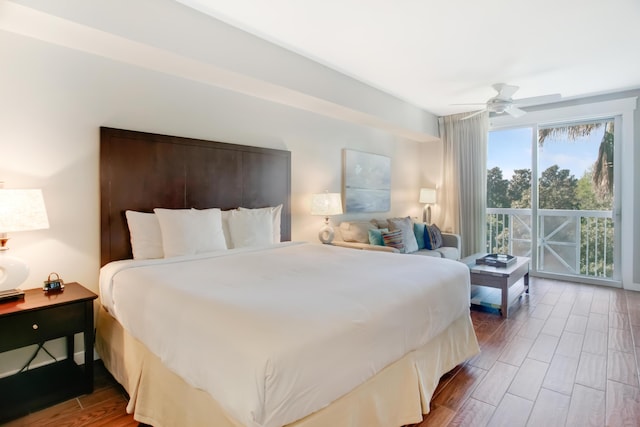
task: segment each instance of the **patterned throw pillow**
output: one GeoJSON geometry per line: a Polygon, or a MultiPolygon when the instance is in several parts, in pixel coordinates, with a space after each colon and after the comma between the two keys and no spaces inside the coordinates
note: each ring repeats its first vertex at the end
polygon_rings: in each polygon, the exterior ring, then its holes
{"type": "Polygon", "coordinates": [[[417,241],[415,237],[414,231],[413,220],[409,217],[402,217],[398,218],[389,218],[387,221],[389,226],[389,230],[401,230],[402,234],[404,249],[404,253],[413,253],[419,249],[417,241]]]}
{"type": "Polygon", "coordinates": [[[393,230],[395,231],[382,232],[382,236],[385,246],[394,247],[392,248],[398,249],[401,253],[405,253],[405,247],[403,243],[402,232],[401,230],[393,230]]]}
{"type": "Polygon", "coordinates": [[[436,249],[442,247],[443,243],[442,235],[440,229],[434,224],[432,225],[427,225],[425,228],[424,238],[425,244],[425,248],[431,250],[436,249]]]}

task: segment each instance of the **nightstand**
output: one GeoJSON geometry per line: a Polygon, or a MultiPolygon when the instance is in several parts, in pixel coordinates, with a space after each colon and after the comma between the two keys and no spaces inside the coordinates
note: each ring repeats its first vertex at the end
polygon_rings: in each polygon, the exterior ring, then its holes
{"type": "Polygon", "coordinates": [[[62,360],[0,379],[0,423],[68,399],[75,396],[93,392],[93,354],[94,332],[93,300],[98,296],[77,283],[67,283],[63,292],[55,293],[46,293],[40,289],[26,289],[24,299],[0,303],[0,353],[66,336],[66,346],[67,358],[62,360]],[[79,366],[73,360],[75,333],[84,333],[84,366],[79,366]]]}

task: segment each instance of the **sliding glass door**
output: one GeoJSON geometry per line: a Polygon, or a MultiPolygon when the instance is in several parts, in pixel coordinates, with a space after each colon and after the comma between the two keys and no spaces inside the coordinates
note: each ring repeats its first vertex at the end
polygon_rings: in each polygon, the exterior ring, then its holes
{"type": "Polygon", "coordinates": [[[532,257],[532,272],[541,276],[573,279],[617,285],[620,276],[618,271],[619,243],[616,213],[615,179],[617,175],[615,165],[616,119],[608,119],[515,128],[491,131],[489,137],[487,195],[487,251],[532,257]]]}

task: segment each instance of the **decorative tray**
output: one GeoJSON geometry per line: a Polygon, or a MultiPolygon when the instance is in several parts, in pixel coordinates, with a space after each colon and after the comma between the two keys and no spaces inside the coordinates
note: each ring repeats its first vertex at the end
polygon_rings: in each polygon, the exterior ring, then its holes
{"type": "Polygon", "coordinates": [[[516,257],[511,255],[497,254],[489,254],[476,259],[476,264],[486,265],[495,267],[504,268],[508,267],[516,262],[516,257]]]}

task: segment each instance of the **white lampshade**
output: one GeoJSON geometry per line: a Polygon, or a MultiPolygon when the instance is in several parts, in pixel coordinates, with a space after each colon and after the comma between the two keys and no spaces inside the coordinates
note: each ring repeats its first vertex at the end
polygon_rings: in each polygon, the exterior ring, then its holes
{"type": "Polygon", "coordinates": [[[435,189],[427,188],[421,188],[420,191],[419,199],[419,203],[432,204],[436,203],[436,191],[435,189]]]}
{"type": "Polygon", "coordinates": [[[44,229],[49,227],[42,191],[38,189],[8,189],[0,188],[0,291],[10,290],[18,286],[26,280],[29,270],[27,264],[19,258],[10,256],[6,253],[8,249],[6,245],[7,240],[6,233],[11,232],[44,229]]]}
{"type": "Polygon", "coordinates": [[[0,189],[0,233],[45,229],[49,227],[42,191],[38,189],[0,189]]]}
{"type": "Polygon", "coordinates": [[[311,215],[318,215],[327,217],[333,215],[343,214],[341,197],[340,193],[321,193],[317,194],[313,194],[311,204],[311,215]]]}

